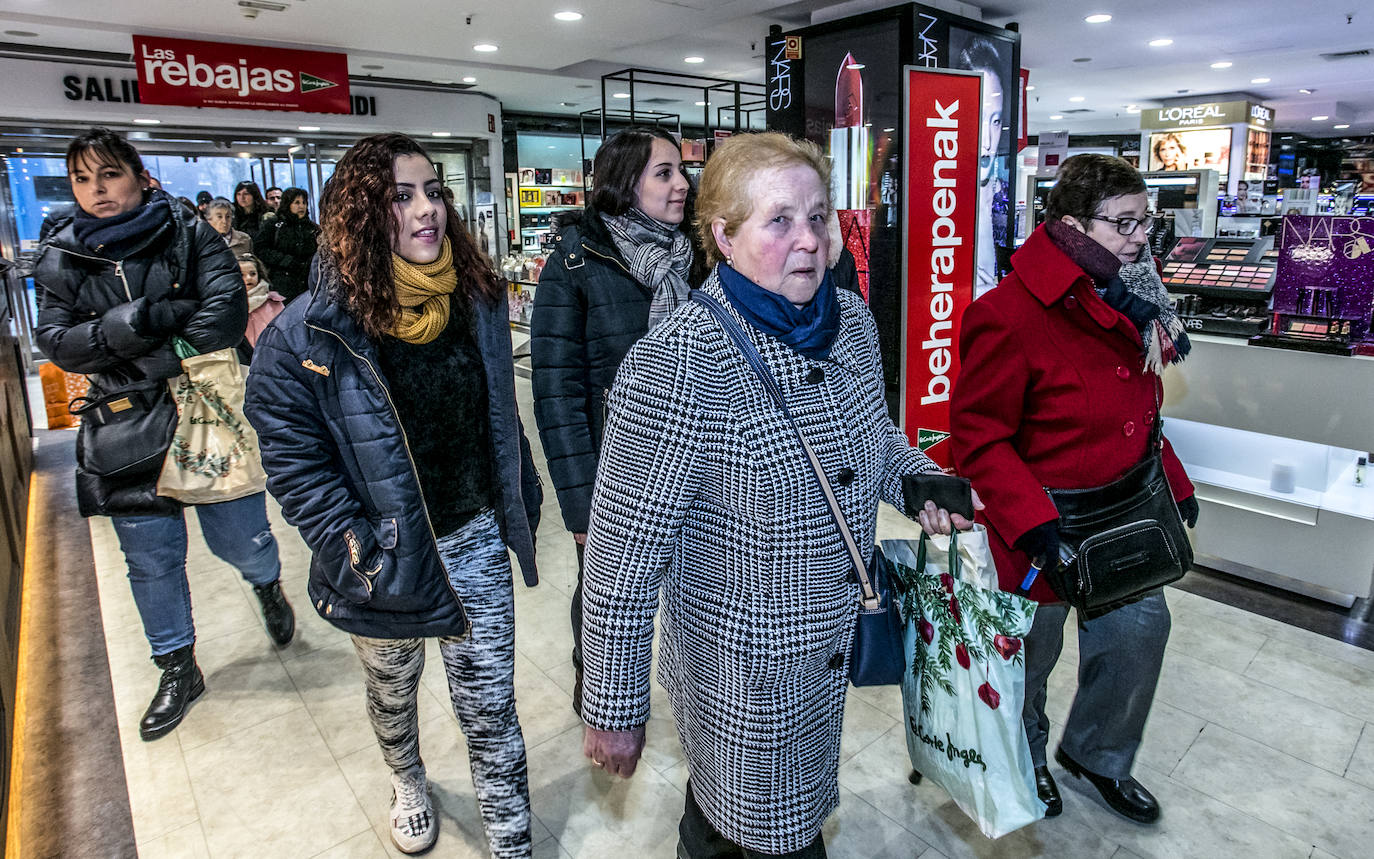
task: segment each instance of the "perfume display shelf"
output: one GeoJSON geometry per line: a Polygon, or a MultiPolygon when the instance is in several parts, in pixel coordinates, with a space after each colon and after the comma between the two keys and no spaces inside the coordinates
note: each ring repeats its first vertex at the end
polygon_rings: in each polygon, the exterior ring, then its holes
{"type": "Polygon", "coordinates": [[[1195,484],[1202,513],[1193,537],[1199,564],[1347,606],[1374,591],[1374,490],[1362,473],[1363,485],[1356,484],[1356,462],[1374,448],[1374,359],[1247,346],[1242,340],[1204,334],[1191,336],[1194,348],[1188,360],[1165,371],[1165,431],[1195,484]]]}

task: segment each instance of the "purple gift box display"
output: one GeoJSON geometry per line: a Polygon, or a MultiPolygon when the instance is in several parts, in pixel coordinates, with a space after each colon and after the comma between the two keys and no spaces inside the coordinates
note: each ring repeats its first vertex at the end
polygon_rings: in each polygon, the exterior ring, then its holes
{"type": "Polygon", "coordinates": [[[1339,320],[1342,338],[1351,343],[1374,341],[1371,331],[1371,313],[1374,309],[1374,217],[1288,215],[1283,218],[1276,280],[1273,295],[1273,311],[1281,316],[1302,318],[1284,320],[1287,325],[1302,325],[1304,320],[1313,327],[1339,320]]]}

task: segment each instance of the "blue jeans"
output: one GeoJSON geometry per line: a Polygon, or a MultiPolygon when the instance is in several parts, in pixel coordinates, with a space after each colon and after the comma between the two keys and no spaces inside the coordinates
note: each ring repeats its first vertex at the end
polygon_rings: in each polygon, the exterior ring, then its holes
{"type": "MultiPolygon", "coordinates": [[[[168,516],[112,516],[112,522],[126,560],[131,587],[153,655],[163,655],[193,643],[195,636],[186,566],[188,541],[184,515],[168,516]]],[[[266,585],[280,578],[280,564],[277,545],[266,516],[265,492],[233,501],[195,506],[205,541],[213,554],[238,569],[246,580],[255,585],[266,585]]]]}

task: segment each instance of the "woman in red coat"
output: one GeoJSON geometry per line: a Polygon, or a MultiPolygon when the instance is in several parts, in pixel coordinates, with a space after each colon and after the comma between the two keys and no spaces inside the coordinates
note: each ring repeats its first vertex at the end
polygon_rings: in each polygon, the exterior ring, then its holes
{"type": "MultiPolygon", "coordinates": [[[[1144,458],[1162,398],[1162,367],[1186,356],[1189,345],[1146,248],[1150,219],[1146,187],[1138,172],[1123,160],[1103,155],[1079,155],[1064,161],[1046,205],[1046,221],[1012,257],[1012,272],[993,290],[969,306],[962,320],[960,351],[963,370],[951,395],[953,451],[958,472],[971,480],[987,506],[983,514],[1003,590],[1020,591],[1032,562],[1059,559],[1058,511],[1044,489],[1085,489],[1112,483],[1144,458]]],[[[1129,775],[1152,701],[1171,621],[1160,589],[1139,600],[1096,617],[1079,617],[1079,687],[1055,759],[1071,774],[1088,778],[1115,811],[1140,822],[1154,822],[1160,813],[1155,798],[1129,775]]],[[[1047,765],[1046,681],[1059,656],[1067,610],[1040,575],[1025,592],[1040,604],[1026,642],[1026,701],[1023,713],[1040,795],[1051,817],[1061,812],[1063,803],[1047,765]]],[[[1196,524],[1197,504],[1183,467],[1166,441],[1162,455],[1174,498],[1190,527],[1196,524]]]]}

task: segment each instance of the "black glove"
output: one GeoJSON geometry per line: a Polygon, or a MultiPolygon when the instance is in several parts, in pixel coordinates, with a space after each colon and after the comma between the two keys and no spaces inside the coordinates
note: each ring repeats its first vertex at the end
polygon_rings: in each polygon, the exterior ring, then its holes
{"type": "Polygon", "coordinates": [[[1189,528],[1195,528],[1197,523],[1200,511],[1200,506],[1194,494],[1176,502],[1180,516],[1189,528]]]}
{"type": "Polygon", "coordinates": [[[180,332],[182,327],[194,312],[198,303],[190,300],[175,300],[165,299],[149,302],[145,298],[133,323],[138,334],[150,338],[165,338],[180,332]]]}
{"type": "Polygon", "coordinates": [[[1060,538],[1057,520],[1051,520],[1033,528],[1021,536],[1014,544],[1014,548],[1030,556],[1037,567],[1044,569],[1047,564],[1057,564],[1059,560],[1060,538]]]}

